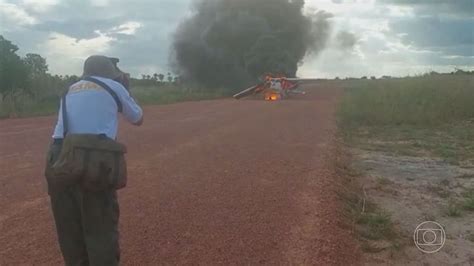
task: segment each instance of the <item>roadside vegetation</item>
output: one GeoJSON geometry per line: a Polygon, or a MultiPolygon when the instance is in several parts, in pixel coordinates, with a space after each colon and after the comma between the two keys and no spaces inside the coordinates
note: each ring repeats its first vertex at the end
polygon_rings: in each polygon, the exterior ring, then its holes
{"type": "MultiPolygon", "coordinates": [[[[37,116],[54,114],[57,110],[61,96],[69,85],[79,80],[78,76],[53,75],[49,73],[46,59],[38,54],[27,53],[24,57],[18,55],[19,47],[0,35],[0,118],[37,116]]],[[[191,86],[186,86],[180,82],[179,77],[174,76],[170,73],[164,74],[157,73],[150,75],[141,75],[140,79],[131,78],[132,95],[142,104],[166,104],[184,101],[212,99],[230,95],[229,91],[222,89],[202,89],[191,86]]]]}
{"type": "MultiPolygon", "coordinates": [[[[182,86],[178,84],[157,84],[145,86],[141,85],[136,85],[133,79],[131,83],[133,97],[142,105],[170,104],[179,102],[204,100],[221,98],[229,95],[228,91],[223,89],[210,91],[196,88],[190,88],[182,86]]],[[[61,95],[63,94],[68,83],[61,81],[56,88],[52,87],[51,91],[47,93],[38,95],[22,94],[16,95],[13,99],[9,98],[0,101],[0,119],[4,118],[27,117],[48,115],[56,113],[58,109],[61,95]]]]}
{"type": "Polygon", "coordinates": [[[168,104],[185,101],[194,101],[214,99],[220,98],[224,97],[229,96],[229,91],[224,89],[208,90],[196,88],[191,88],[177,85],[165,86],[158,86],[154,86],[144,87],[134,87],[132,92],[134,97],[142,104],[168,104]]]}
{"type": "MultiPolygon", "coordinates": [[[[353,188],[347,202],[362,249],[368,253],[368,257],[390,261],[397,250],[403,247],[416,249],[412,239],[413,230],[420,221],[441,221],[447,228],[461,232],[463,238],[472,241],[473,233],[468,229],[468,225],[474,214],[474,190],[472,186],[474,162],[474,72],[457,69],[449,74],[430,73],[416,77],[371,79],[350,79],[333,81],[345,90],[338,112],[338,124],[341,135],[352,156],[346,167],[350,169],[353,188]],[[412,195],[422,195],[419,199],[412,195]]],[[[451,250],[461,250],[456,247],[464,242],[449,243],[451,250]]],[[[398,259],[417,260],[421,261],[425,258],[406,258],[401,255],[398,259]]],[[[456,254],[453,258],[457,256],[468,256],[468,254],[456,254]]],[[[446,256],[448,262],[451,255],[446,256]]]]}
{"type": "Polygon", "coordinates": [[[354,80],[340,83],[346,88],[346,95],[340,110],[340,117],[344,124],[372,126],[407,125],[437,125],[458,120],[468,120],[474,118],[474,108],[472,104],[474,97],[474,73],[461,70],[457,70],[450,74],[440,74],[434,73],[416,77],[396,78],[373,80],[354,80]]]}
{"type": "Polygon", "coordinates": [[[399,155],[405,155],[439,157],[453,164],[474,163],[474,107],[473,103],[474,95],[474,72],[458,70],[450,74],[441,74],[433,73],[417,77],[397,78],[373,80],[340,81],[346,92],[341,104],[338,115],[339,123],[347,140],[356,146],[365,149],[383,151],[399,155]]]}
{"type": "MultiPolygon", "coordinates": [[[[362,251],[369,253],[376,253],[384,251],[391,254],[399,249],[401,245],[400,235],[395,226],[390,213],[381,208],[370,199],[367,194],[364,186],[361,181],[363,173],[351,166],[350,160],[353,158],[347,150],[344,149],[339,152],[340,156],[335,165],[338,175],[344,179],[344,188],[339,193],[345,204],[345,213],[348,219],[352,224],[352,229],[355,237],[359,240],[362,251]]],[[[383,178],[378,178],[377,183],[382,186],[391,185],[390,181],[383,178]]]]}

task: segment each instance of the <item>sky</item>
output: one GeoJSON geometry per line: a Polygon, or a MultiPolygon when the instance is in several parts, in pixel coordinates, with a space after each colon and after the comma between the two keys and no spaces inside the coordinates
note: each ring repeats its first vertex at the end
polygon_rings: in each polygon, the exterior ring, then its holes
{"type": "MultiPolygon", "coordinates": [[[[306,0],[305,12],[311,13],[320,10],[331,13],[331,36],[324,50],[316,55],[308,55],[300,64],[298,76],[308,78],[356,77],[389,75],[394,76],[416,75],[431,71],[450,72],[457,68],[474,69],[474,1],[468,0],[306,0]]],[[[192,0],[0,0],[0,34],[20,47],[19,54],[38,53],[47,59],[50,74],[81,74],[84,59],[93,54],[103,54],[121,58],[120,67],[134,76],[143,74],[164,73],[170,72],[169,62],[173,33],[178,25],[192,13],[192,0]]]]}

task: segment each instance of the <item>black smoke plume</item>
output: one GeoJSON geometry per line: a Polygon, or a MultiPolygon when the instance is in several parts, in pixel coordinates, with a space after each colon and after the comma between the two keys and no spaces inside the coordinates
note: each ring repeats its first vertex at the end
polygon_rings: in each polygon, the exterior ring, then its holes
{"type": "Polygon", "coordinates": [[[226,87],[235,88],[248,85],[254,82],[265,73],[280,73],[293,78],[296,74],[298,66],[308,53],[318,54],[325,46],[330,34],[330,22],[331,14],[321,11],[310,14],[303,14],[304,0],[198,0],[194,3],[192,15],[180,24],[174,36],[173,47],[173,54],[171,63],[177,73],[184,80],[210,87],[226,87]]]}

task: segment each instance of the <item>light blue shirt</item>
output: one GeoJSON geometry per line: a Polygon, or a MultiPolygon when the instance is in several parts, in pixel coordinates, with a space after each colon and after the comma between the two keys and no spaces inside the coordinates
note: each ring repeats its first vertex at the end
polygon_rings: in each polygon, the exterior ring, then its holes
{"type": "MultiPolygon", "coordinates": [[[[110,138],[115,139],[117,135],[118,123],[118,107],[113,97],[105,89],[94,83],[82,80],[70,86],[66,99],[68,126],[68,133],[79,134],[105,134],[110,138]]],[[[122,113],[126,120],[132,123],[136,123],[142,118],[143,112],[142,110],[131,96],[124,86],[114,80],[98,77],[93,77],[107,84],[117,95],[122,105],[122,113]]],[[[53,138],[63,138],[62,101],[61,103],[56,126],[54,130],[53,138]]]]}

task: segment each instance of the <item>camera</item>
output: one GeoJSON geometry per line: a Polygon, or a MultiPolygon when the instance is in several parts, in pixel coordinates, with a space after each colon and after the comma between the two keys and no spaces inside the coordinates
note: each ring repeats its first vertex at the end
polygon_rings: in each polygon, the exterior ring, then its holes
{"type": "Polygon", "coordinates": [[[128,90],[130,89],[130,74],[122,71],[120,69],[117,64],[121,61],[120,60],[119,58],[109,57],[115,67],[121,74],[118,78],[114,79],[116,81],[120,83],[128,90]]]}

